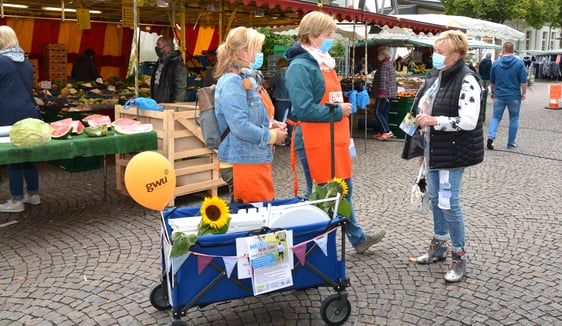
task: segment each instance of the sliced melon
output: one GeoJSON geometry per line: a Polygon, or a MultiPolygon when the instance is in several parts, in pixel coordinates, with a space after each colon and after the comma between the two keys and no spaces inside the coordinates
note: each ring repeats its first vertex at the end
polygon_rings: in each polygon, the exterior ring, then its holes
{"type": "Polygon", "coordinates": [[[92,127],[100,126],[102,125],[106,125],[107,127],[111,127],[111,118],[107,115],[95,114],[91,114],[82,119],[82,123],[83,122],[85,126],[92,127]]]}
{"type": "Polygon", "coordinates": [[[52,128],[51,134],[51,138],[59,139],[68,137],[72,131],[72,118],[65,118],[67,119],[63,119],[50,123],[50,124],[52,128]]]}
{"type": "Polygon", "coordinates": [[[149,132],[153,130],[153,128],[152,124],[148,123],[146,124],[122,125],[118,125],[114,126],[114,131],[119,134],[134,134],[138,133],[149,132]]]}
{"type": "Polygon", "coordinates": [[[83,130],[84,130],[84,126],[82,122],[78,120],[73,120],[72,123],[72,133],[75,134],[82,134],[83,130]]]}
{"type": "Polygon", "coordinates": [[[132,125],[140,124],[141,122],[137,120],[129,118],[120,118],[111,123],[113,127],[117,126],[132,125]]]}

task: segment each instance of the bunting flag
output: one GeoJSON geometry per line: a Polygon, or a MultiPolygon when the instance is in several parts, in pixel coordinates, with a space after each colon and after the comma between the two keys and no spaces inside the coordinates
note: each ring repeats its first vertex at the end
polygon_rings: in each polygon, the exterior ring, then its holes
{"type": "Polygon", "coordinates": [[[327,255],[328,257],[327,248],[327,237],[319,237],[321,238],[317,238],[314,240],[315,242],[322,251],[326,257],[327,255]]]}
{"type": "Polygon", "coordinates": [[[307,243],[305,242],[297,245],[293,246],[293,252],[296,257],[301,265],[301,266],[305,266],[306,246],[307,243]]]}
{"type": "Polygon", "coordinates": [[[203,271],[208,265],[212,260],[214,258],[213,256],[201,255],[197,255],[198,274],[200,275],[203,271]]]}
{"type": "Polygon", "coordinates": [[[227,277],[230,278],[232,271],[236,264],[238,259],[237,258],[227,257],[223,257],[223,261],[227,272],[227,277]]]}

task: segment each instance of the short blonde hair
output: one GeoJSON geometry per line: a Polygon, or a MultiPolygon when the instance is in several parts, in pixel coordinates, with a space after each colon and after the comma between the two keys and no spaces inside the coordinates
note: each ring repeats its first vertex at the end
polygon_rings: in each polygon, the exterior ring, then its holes
{"type": "Polygon", "coordinates": [[[456,52],[460,54],[463,59],[468,51],[468,40],[466,36],[463,32],[456,30],[446,31],[441,33],[435,41],[435,45],[442,42],[446,43],[450,55],[451,54],[456,52]]]}
{"type": "Polygon", "coordinates": [[[17,36],[15,32],[11,27],[6,25],[2,25],[1,27],[0,25],[0,50],[2,50],[19,46],[19,44],[17,36]]]}
{"type": "Polygon", "coordinates": [[[303,17],[299,25],[298,30],[298,39],[300,43],[306,45],[310,45],[310,37],[318,38],[323,32],[334,32],[337,27],[336,20],[331,16],[327,14],[320,11],[314,11],[310,12],[303,17]]]}
{"type": "Polygon", "coordinates": [[[227,36],[225,42],[220,45],[217,50],[217,61],[214,76],[217,80],[225,73],[230,66],[234,64],[238,66],[247,68],[249,67],[248,63],[240,59],[238,55],[238,51],[245,48],[249,50],[250,52],[255,53],[261,52],[262,47],[265,40],[265,35],[260,33],[254,29],[243,27],[238,27],[231,30],[227,36]]]}

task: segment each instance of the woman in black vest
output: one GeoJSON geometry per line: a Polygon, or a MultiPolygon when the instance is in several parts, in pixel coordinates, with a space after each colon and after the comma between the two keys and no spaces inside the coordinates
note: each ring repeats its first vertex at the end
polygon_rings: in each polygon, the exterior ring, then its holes
{"type": "Polygon", "coordinates": [[[408,159],[418,156],[425,166],[428,184],[428,194],[431,201],[434,221],[434,236],[426,253],[416,259],[417,263],[428,264],[446,259],[448,248],[447,242],[450,237],[452,244],[452,264],[444,279],[449,282],[459,282],[466,271],[466,246],[464,221],[459,200],[459,195],[464,168],[482,162],[484,154],[484,142],[482,126],[483,116],[481,109],[481,100],[482,88],[478,76],[466,66],[464,58],[468,48],[468,42],[465,34],[459,31],[448,31],[441,34],[435,42],[433,57],[433,69],[427,74],[425,83],[418,92],[412,109],[421,137],[421,146],[417,152],[411,137],[407,137],[402,157],[408,159]]]}

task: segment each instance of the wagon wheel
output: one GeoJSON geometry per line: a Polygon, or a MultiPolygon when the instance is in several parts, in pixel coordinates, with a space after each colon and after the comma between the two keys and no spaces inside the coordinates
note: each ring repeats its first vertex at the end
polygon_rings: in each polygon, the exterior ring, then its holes
{"type": "Polygon", "coordinates": [[[322,318],[327,325],[335,326],[343,324],[349,317],[351,313],[351,305],[349,300],[345,299],[345,302],[342,302],[342,296],[339,294],[335,294],[330,296],[325,300],[323,302],[321,306],[321,314],[322,318]]]}
{"type": "Polygon", "coordinates": [[[171,306],[169,303],[167,294],[165,292],[163,287],[161,283],[160,283],[153,288],[150,295],[150,301],[153,306],[154,307],[159,310],[164,311],[162,310],[167,310],[171,308],[171,306]]]}

